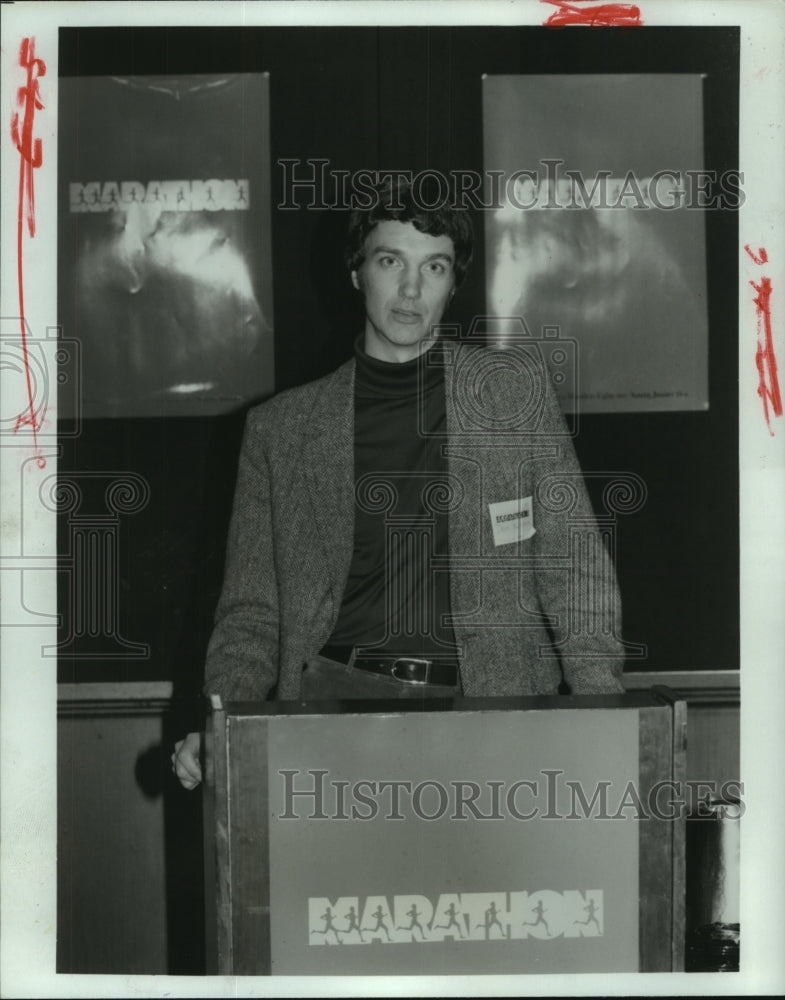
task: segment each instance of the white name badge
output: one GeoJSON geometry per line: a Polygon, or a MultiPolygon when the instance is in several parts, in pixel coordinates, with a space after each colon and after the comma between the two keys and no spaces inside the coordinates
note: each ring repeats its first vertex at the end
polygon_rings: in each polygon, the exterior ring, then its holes
{"type": "Polygon", "coordinates": [[[535,533],[533,515],[532,496],[489,504],[490,513],[495,546],[526,540],[532,537],[535,533]]]}

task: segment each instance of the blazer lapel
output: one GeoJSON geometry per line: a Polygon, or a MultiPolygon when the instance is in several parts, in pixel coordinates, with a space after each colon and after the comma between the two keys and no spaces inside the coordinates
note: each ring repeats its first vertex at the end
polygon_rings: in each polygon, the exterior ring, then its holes
{"type": "Polygon", "coordinates": [[[473,616],[474,610],[481,604],[480,575],[471,565],[481,553],[481,509],[478,504],[482,489],[482,465],[471,437],[464,432],[459,418],[460,394],[456,372],[463,355],[458,347],[455,364],[444,367],[447,441],[446,453],[448,473],[459,481],[463,494],[462,502],[449,511],[448,546],[451,565],[449,584],[453,625],[460,647],[463,642],[461,625],[473,616]]]}
{"type": "Polygon", "coordinates": [[[310,433],[305,447],[306,477],[315,526],[324,552],[326,571],[337,615],[351,563],[354,529],[354,360],[351,360],[325,379],[311,415],[310,433]]]}
{"type": "Polygon", "coordinates": [[[446,445],[447,465],[449,474],[459,481],[464,492],[463,502],[449,512],[449,552],[452,557],[480,555],[480,512],[476,504],[482,487],[482,451],[478,454],[472,436],[463,430],[458,414],[460,391],[456,373],[463,357],[460,347],[456,351],[456,362],[444,368],[447,440],[446,445]]]}

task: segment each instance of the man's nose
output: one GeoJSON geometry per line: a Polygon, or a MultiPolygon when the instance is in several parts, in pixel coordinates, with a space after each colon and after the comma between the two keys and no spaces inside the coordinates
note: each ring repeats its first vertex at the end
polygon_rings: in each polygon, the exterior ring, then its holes
{"type": "Polygon", "coordinates": [[[406,298],[415,298],[419,297],[421,289],[421,277],[418,269],[414,268],[406,268],[402,274],[399,289],[402,296],[406,298]]]}

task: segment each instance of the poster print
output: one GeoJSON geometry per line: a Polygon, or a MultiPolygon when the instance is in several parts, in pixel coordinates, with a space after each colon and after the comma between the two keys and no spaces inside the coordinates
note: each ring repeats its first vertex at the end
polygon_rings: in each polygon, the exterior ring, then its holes
{"type": "Polygon", "coordinates": [[[533,332],[558,327],[561,336],[578,342],[579,360],[576,378],[560,382],[556,390],[565,411],[606,412],[696,410],[708,408],[708,324],[704,210],[725,201],[737,208],[740,197],[738,172],[714,179],[704,170],[702,84],[700,75],[556,74],[484,77],[483,85],[485,171],[499,171],[508,180],[497,209],[485,213],[488,309],[495,318],[521,316],[533,332]]]}
{"type": "MultiPolygon", "coordinates": [[[[268,79],[263,73],[214,75],[63,78],[60,85],[59,148],[60,321],[81,344],[81,417],[209,415],[234,409],[273,391],[268,79]]],[[[65,406],[61,419],[75,418],[65,406]]],[[[74,378],[66,364],[62,375],[74,378]]]]}
{"type": "MultiPolygon", "coordinates": [[[[780,155],[767,137],[777,133],[782,85],[781,46],[782,22],[767,4],[726,4],[720,11],[698,4],[641,4],[639,13],[655,50],[658,26],[723,22],[742,26],[742,146],[746,203],[740,214],[738,260],[733,263],[739,279],[738,325],[742,491],[743,603],[743,661],[756,666],[745,678],[745,718],[757,738],[747,742],[746,794],[750,802],[765,803],[766,832],[781,825],[781,803],[771,795],[771,769],[758,766],[782,758],[777,698],[782,648],[776,624],[781,621],[782,578],[775,555],[782,543],[777,491],[771,484],[782,464],[782,423],[775,402],[765,324],[766,302],[749,282],[761,288],[773,274],[774,294],[768,311],[777,317],[776,274],[784,249],[775,221],[781,202],[780,155]],[[759,384],[755,355],[759,336],[765,381],[759,384]]],[[[164,976],[56,975],[54,961],[56,821],[54,803],[56,689],[50,663],[40,658],[40,648],[53,642],[54,625],[40,618],[3,630],[3,979],[8,994],[126,996],[130,990],[198,995],[236,995],[239,987],[252,995],[264,993],[265,985],[195,981],[164,976]]],[[[42,142],[42,159],[27,145],[28,176],[35,176],[35,235],[30,237],[25,216],[26,317],[53,385],[55,337],[46,334],[56,326],[56,219],[55,171],[57,28],[74,16],[84,25],[118,19],[152,26],[162,13],[140,5],[114,5],[114,12],[64,4],[55,6],[19,3],[5,12],[3,28],[3,92],[9,95],[4,120],[24,70],[18,58],[20,40],[36,36],[36,57],[47,65],[38,87],[43,107],[37,113],[34,137],[42,142]]],[[[6,512],[21,509],[20,469],[37,485],[35,468],[45,459],[48,475],[57,464],[56,442],[44,422],[23,421],[12,431],[27,397],[23,370],[6,363],[6,344],[19,342],[16,249],[20,155],[8,128],[3,129],[3,317],[17,317],[13,338],[4,336],[3,377],[12,376],[12,393],[3,392],[3,506],[6,512]]],[[[748,923],[745,966],[739,976],[711,979],[711,990],[780,991],[782,982],[777,920],[765,902],[782,879],[781,862],[770,852],[771,840],[753,816],[745,828],[744,918],[748,923]]],[[[24,547],[19,520],[8,514],[3,535],[4,614],[15,612],[22,566],[26,579],[24,611],[33,606],[55,613],[54,588],[46,583],[57,570],[39,557],[54,552],[52,519],[34,503],[24,547]]],[[[476,984],[445,977],[437,983],[417,983],[414,990],[526,992],[616,991],[626,994],[671,988],[685,993],[707,990],[689,979],[639,977],[596,984],[586,979],[504,983],[493,979],[476,984]]],[[[516,25],[541,25],[560,5],[527,4],[515,10],[516,25]]],[[[211,11],[180,4],[176,14],[188,23],[215,17],[214,26],[231,18],[224,4],[211,11]]],[[[255,16],[267,23],[296,16],[271,4],[255,16]]],[[[424,23],[457,21],[457,14],[445,8],[443,13],[428,11],[424,23]]],[[[501,24],[512,15],[489,4],[481,16],[501,24]]],[[[371,979],[353,988],[367,995],[390,988],[371,979]]],[[[275,983],[274,990],[307,992],[300,982],[275,983]]],[[[781,338],[775,321],[770,342],[781,356],[781,338]]],[[[579,27],[578,51],[588,42],[590,28],[579,27]]],[[[337,81],[341,75],[335,67],[325,70],[325,78],[337,81]]],[[[238,4],[237,23],[253,8],[238,4]]],[[[314,983],[313,995],[323,995],[326,984],[314,983]]]]}

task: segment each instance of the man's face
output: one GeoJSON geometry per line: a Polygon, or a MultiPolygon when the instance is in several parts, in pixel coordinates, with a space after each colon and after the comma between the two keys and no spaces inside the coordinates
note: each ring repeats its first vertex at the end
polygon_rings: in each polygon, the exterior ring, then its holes
{"type": "Polygon", "coordinates": [[[350,275],[354,284],[364,295],[366,316],[364,349],[369,356],[382,360],[399,363],[414,359],[429,346],[432,326],[439,323],[455,286],[454,262],[455,252],[452,239],[446,235],[434,236],[419,232],[410,221],[385,220],[377,224],[365,240],[363,264],[350,275]]]}

